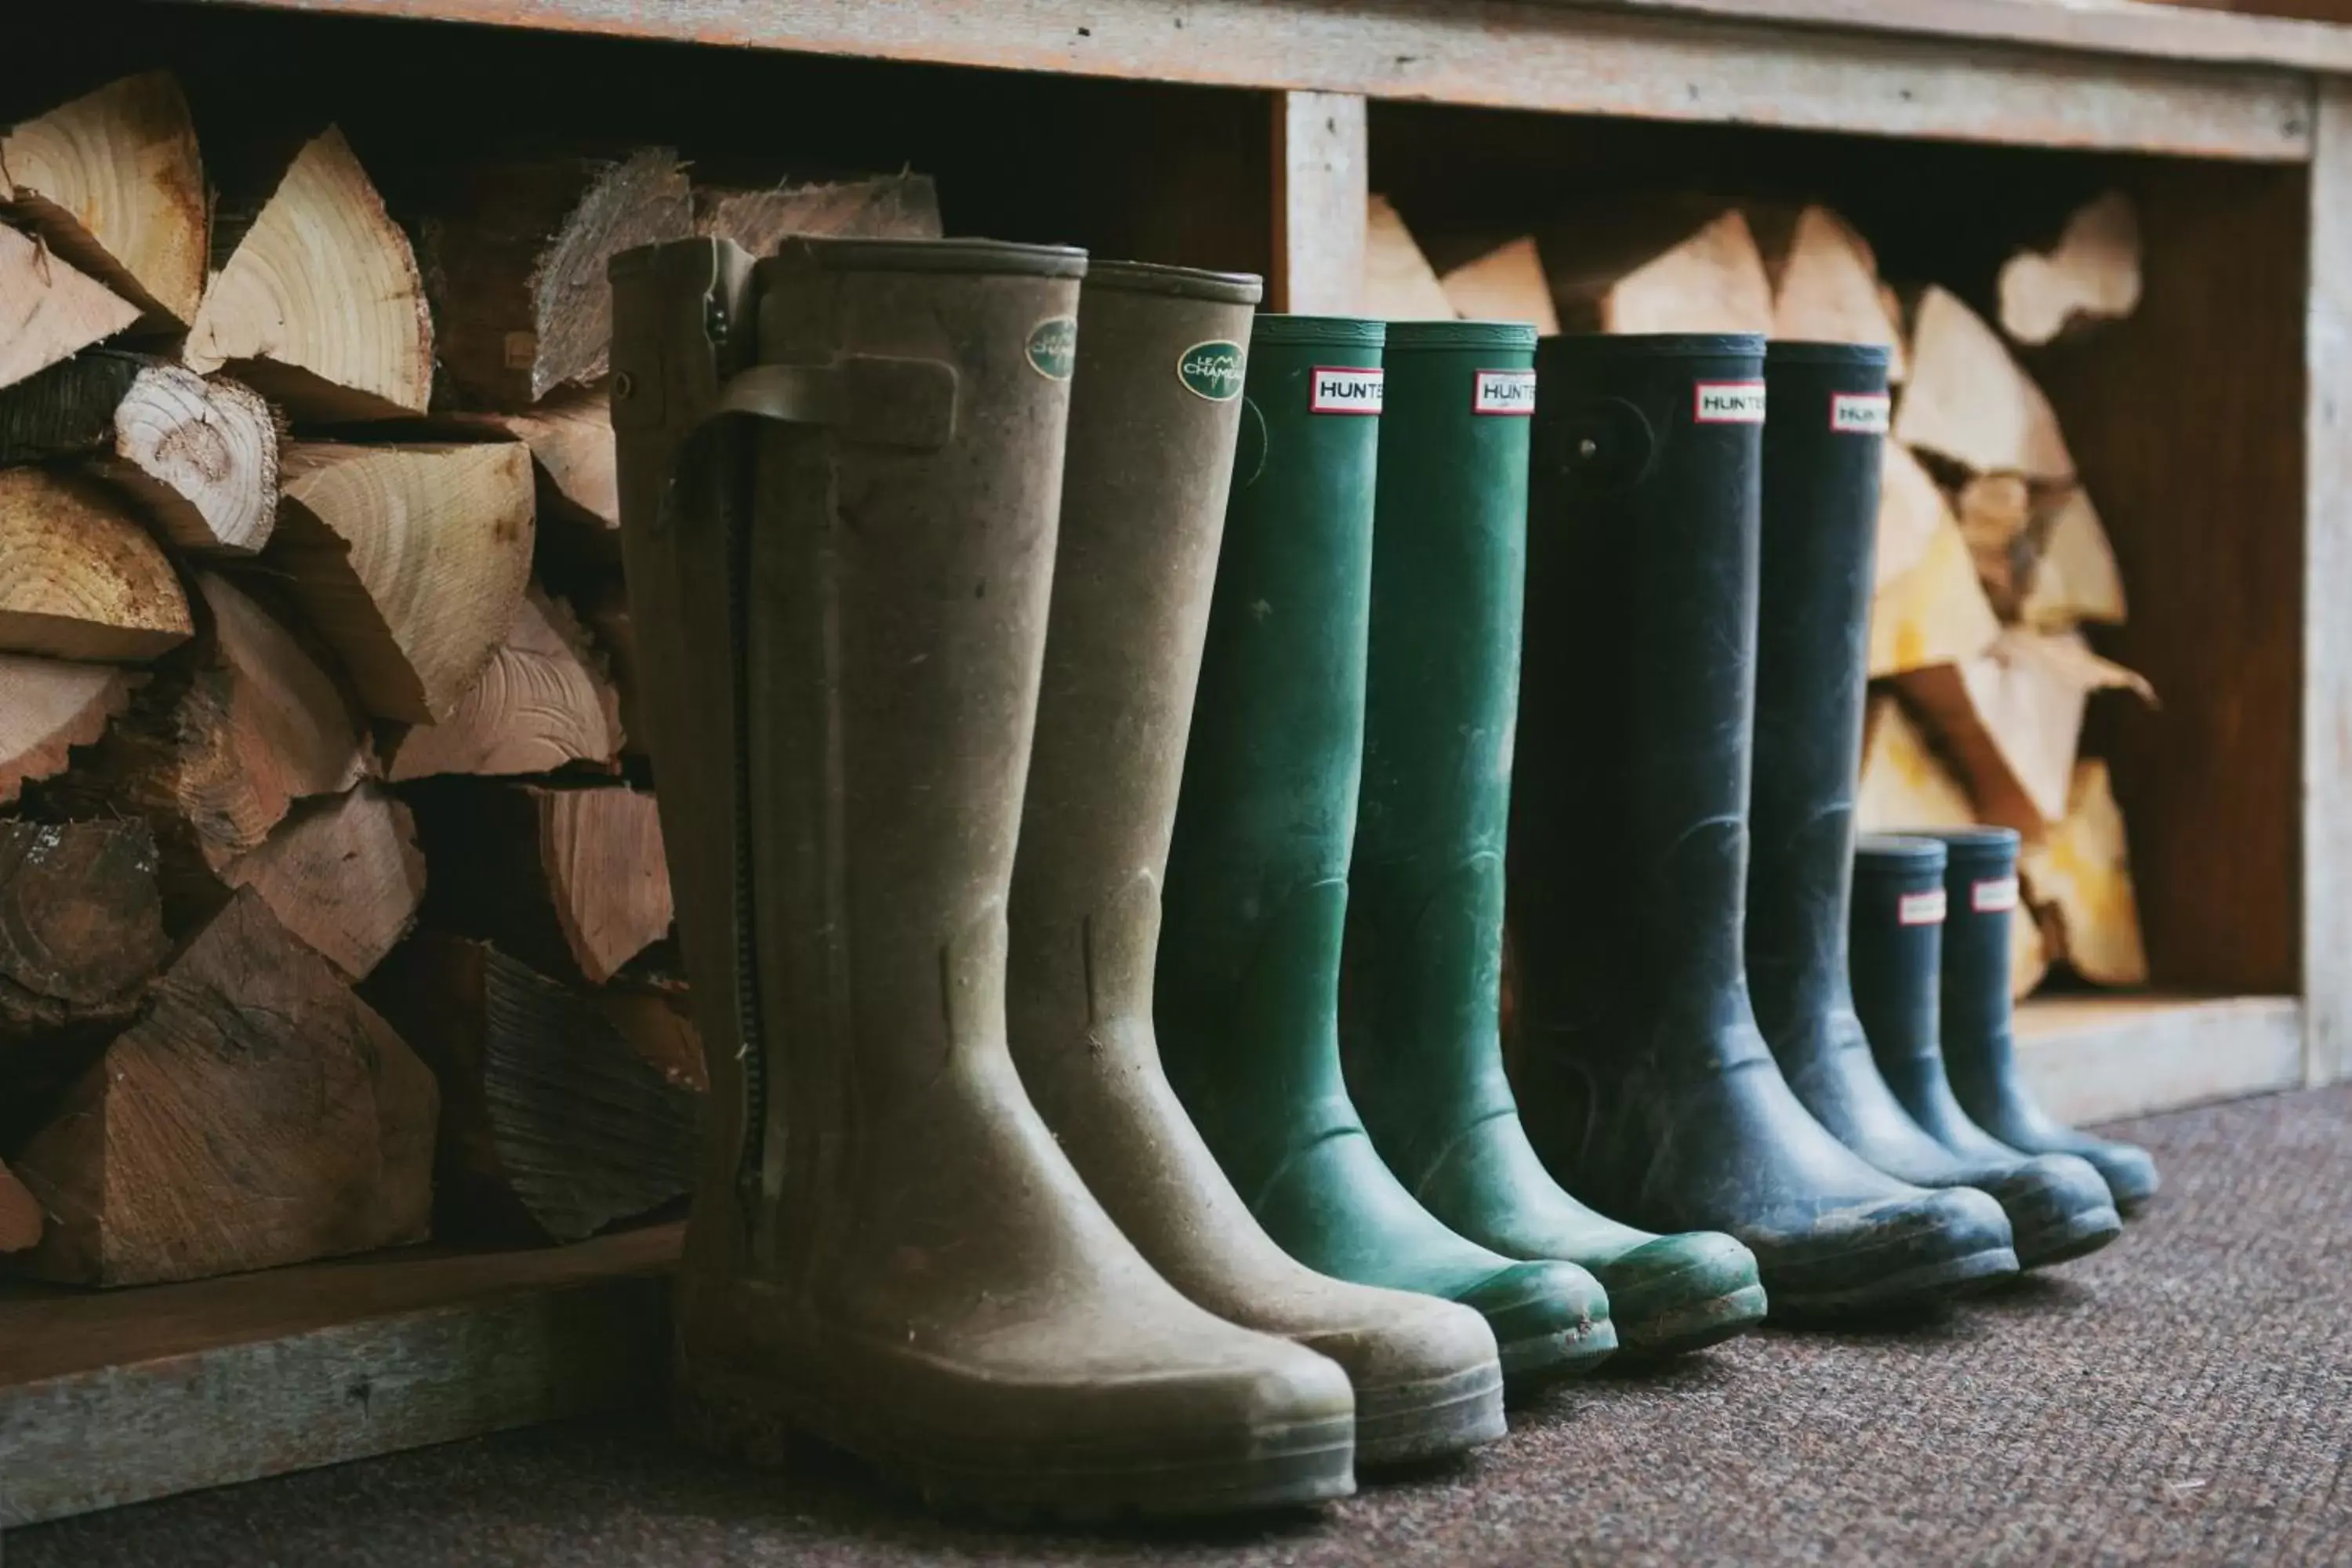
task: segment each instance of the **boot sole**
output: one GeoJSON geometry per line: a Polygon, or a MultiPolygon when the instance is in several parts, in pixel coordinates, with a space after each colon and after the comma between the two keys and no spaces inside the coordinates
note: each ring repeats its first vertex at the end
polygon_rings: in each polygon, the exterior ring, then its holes
{"type": "Polygon", "coordinates": [[[1986,1287],[2019,1271],[2014,1249],[2003,1247],[1926,1265],[1843,1289],[1806,1292],[1771,1289],[1771,1315],[1776,1319],[1795,1320],[1863,1317],[1928,1304],[1986,1287]]]}
{"type": "Polygon", "coordinates": [[[1507,1431],[1503,1400],[1503,1374],[1498,1362],[1490,1362],[1454,1375],[1373,1388],[1357,1385],[1356,1462],[1359,1468],[1413,1465],[1452,1457],[1501,1438],[1507,1431]]]}
{"type": "Polygon", "coordinates": [[[1255,1513],[1307,1507],[1352,1496],[1355,1420],[1347,1416],[1297,1423],[1254,1431],[1247,1454],[1211,1458],[1059,1465],[1018,1459],[980,1463],[908,1453],[868,1423],[842,1419],[824,1400],[769,1380],[730,1375],[721,1384],[677,1379],[673,1393],[674,1415],[681,1435],[697,1448],[774,1469],[788,1467],[797,1436],[812,1438],[866,1463],[887,1482],[916,1493],[936,1512],[977,1515],[1006,1525],[1049,1521],[1080,1525],[1255,1513]]]}
{"type": "Polygon", "coordinates": [[[2122,1228],[2119,1214],[2094,1212],[2064,1224],[2015,1238],[2015,1248],[2022,1269],[2036,1269],[2067,1262],[2100,1250],[2121,1236],[2122,1228]]]}
{"type": "Polygon", "coordinates": [[[1769,1306],[1766,1289],[1759,1283],[1669,1311],[1620,1321],[1620,1362],[1644,1363],[1696,1352],[1745,1333],[1763,1322],[1769,1306]]]}

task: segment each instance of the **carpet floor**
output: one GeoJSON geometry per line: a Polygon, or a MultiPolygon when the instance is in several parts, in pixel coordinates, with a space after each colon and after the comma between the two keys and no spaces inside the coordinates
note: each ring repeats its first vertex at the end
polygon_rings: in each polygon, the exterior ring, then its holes
{"type": "Polygon", "coordinates": [[[779,1476],[698,1460],[646,1418],[542,1428],[59,1522],[7,1536],[6,1568],[555,1564],[579,1568],[1024,1563],[1284,1565],[1793,1563],[2352,1563],[2352,1087],[2250,1100],[2150,1119],[2117,1130],[2158,1152],[2166,1187],[2154,1207],[2106,1252],[1943,1316],[1867,1332],[1761,1333],[1651,1375],[1601,1376],[1517,1414],[1510,1437],[1455,1468],[1368,1491],[1321,1514],[1201,1533],[1087,1536],[966,1528],[929,1521],[843,1460],[779,1476]]]}

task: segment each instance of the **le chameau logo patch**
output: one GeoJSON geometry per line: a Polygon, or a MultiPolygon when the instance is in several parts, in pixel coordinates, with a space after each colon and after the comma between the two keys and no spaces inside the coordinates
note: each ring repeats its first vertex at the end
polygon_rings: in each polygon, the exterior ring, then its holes
{"type": "Polygon", "coordinates": [[[1177,372],[1180,381],[1192,394],[1212,402],[1228,402],[1241,394],[1244,384],[1244,359],[1241,345],[1231,341],[1214,340],[1197,343],[1184,350],[1178,359],[1177,372]]]}
{"type": "Polygon", "coordinates": [[[1029,333],[1025,350],[1028,362],[1038,374],[1055,381],[1069,380],[1074,369],[1077,324],[1075,317],[1060,316],[1041,321],[1029,333]]]}

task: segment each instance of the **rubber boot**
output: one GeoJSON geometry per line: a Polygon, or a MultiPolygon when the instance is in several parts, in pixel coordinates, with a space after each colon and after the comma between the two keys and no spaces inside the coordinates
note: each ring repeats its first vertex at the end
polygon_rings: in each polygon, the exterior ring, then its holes
{"type": "Polygon", "coordinates": [[[1775,417],[1765,429],[1756,735],[1746,952],[1757,1019],[1796,1098],[1842,1142],[1882,1171],[1921,1187],[1977,1187],[1995,1197],[2008,1215],[2021,1268],[2078,1256],[2117,1233],[2104,1185],[2075,1160],[2028,1159],[1982,1136],[1943,1142],[1915,1121],[1882,1076],[1854,1006],[1846,952],[1854,870],[1854,807],[1860,761],[1878,480],[1887,408],[1885,349],[1872,344],[1774,342],[1767,349],[1766,381],[1775,417]]]}
{"type": "Polygon", "coordinates": [[[1046,624],[1081,251],[971,242],[793,240],[756,268],[729,241],[685,240],[616,257],[613,402],[644,700],[698,1020],[712,1075],[709,1131],[677,1300],[678,1415],[695,1441],[772,1458],[796,1429],[862,1456],[933,1500],[1019,1516],[1216,1513],[1338,1497],[1351,1489],[1353,1400],[1343,1371],[1312,1351],[1226,1323],[1190,1302],[1153,1272],[1090,1195],[1024,1095],[1004,1039],[1005,910],[1046,624]]]}
{"type": "Polygon", "coordinates": [[[1909,1123],[1966,1167],[1986,1173],[1975,1184],[1995,1195],[2009,1215],[2021,1267],[2036,1268],[2097,1251],[2120,1235],[2121,1221],[2104,1180],[2086,1162],[2069,1154],[2027,1155],[1999,1142],[1973,1122],[1952,1095],[1939,1046],[1939,970],[1945,922],[1945,848],[1934,838],[1874,835],[1863,837],[1856,849],[1851,939],[1854,1005],[1877,1069],[1909,1123]]]}
{"type": "Polygon", "coordinates": [[[1220,1170],[1163,1077],[1150,1013],[1160,893],[1233,461],[1256,278],[1095,259],[1084,281],[1045,663],[1013,882],[1008,1014],[1012,1050],[1025,1088],[1093,1194],[1150,1262],[1194,1303],[1244,1326],[1286,1336],[1338,1360],[1355,1386],[1358,1466],[1429,1458],[1502,1436],[1501,1373],[1492,1333],[1468,1307],[1328,1279],[1290,1258],[1264,1233],[1220,1170]]]}
{"type": "Polygon", "coordinates": [[[1969,1120],[2005,1144],[2030,1152],[2079,1156],[2099,1171],[2119,1212],[2126,1217],[2144,1206],[2158,1189],[2158,1174],[2151,1155],[2137,1146],[2078,1131],[2049,1116],[2037,1103],[2017,1071],[2011,1026],[2012,1003],[2009,985],[2010,921],[2017,917],[2019,836],[2009,828],[1983,827],[1935,834],[1947,847],[1948,918],[1944,928],[1940,990],[1940,1043],[1951,1089],[1969,1120]]]}
{"type": "Polygon", "coordinates": [[[1307,1266],[1342,1279],[1420,1291],[1478,1308],[1497,1339],[1507,1392],[1594,1363],[1615,1344],[1600,1285],[1570,1263],[1513,1261],[1454,1235],[1416,1204],[1375,1152],[1344,1087],[1337,1032],[1338,987],[1362,751],[1372,515],[1383,326],[1375,321],[1265,315],[1256,321],[1237,458],[1169,867],[1155,1013],[1171,1080],[1225,1172],[1273,1239],[1307,1266]]]}
{"type": "Polygon", "coordinates": [[[1340,1027],[1348,1084],[1380,1155],[1429,1210],[1458,1233],[1508,1257],[1568,1258],[1593,1273],[1605,1286],[1622,1352],[1667,1353],[1710,1344],[1760,1322],[1766,1306],[1752,1255],[1730,1237],[1709,1233],[1663,1238],[1603,1218],[1560,1191],[1529,1146],[1504,1070],[1498,1032],[1506,835],[1524,587],[1528,430],[1535,402],[1534,328],[1522,323],[1440,321],[1390,324],[1386,346],[1387,405],[1381,418],[1362,796],[1349,892],[1349,947],[1340,1027]]]}
{"type": "Polygon", "coordinates": [[[1603,1211],[1657,1231],[1721,1229],[1754,1250],[1775,1315],[1853,1315],[1916,1304],[2016,1267],[2000,1205],[1972,1190],[1924,1191],[1881,1173],[1839,1143],[1792,1096],[1755,1025],[1741,958],[1757,629],[1762,341],[1737,334],[1558,338],[1541,348],[1528,542],[1528,605],[1510,830],[1509,903],[1519,960],[1515,1080],[1531,1139],[1556,1179],[1603,1211]]]}

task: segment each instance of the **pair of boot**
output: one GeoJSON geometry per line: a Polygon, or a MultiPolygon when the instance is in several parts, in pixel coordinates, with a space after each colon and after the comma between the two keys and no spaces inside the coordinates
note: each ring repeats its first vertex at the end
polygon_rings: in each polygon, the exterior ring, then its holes
{"type": "Polygon", "coordinates": [[[642,702],[713,1092],[677,1305],[679,1417],[707,1445],[771,1455],[801,1431],[861,1456],[936,1501],[1013,1514],[1192,1514],[1310,1502],[1352,1490],[1354,1466],[1450,1454],[1503,1432],[1496,1336],[1466,1306],[1323,1278],[1285,1255],[1253,1221],[1160,1077],[1151,1021],[1160,884],[1237,430],[1255,279],[1088,262],[1077,250],[974,242],[793,241],[757,265],[727,241],[678,241],[615,258],[613,397],[642,702]]]}
{"type": "Polygon", "coordinates": [[[1328,1275],[1436,1295],[1478,1308],[1496,1335],[1507,1383],[1520,1389],[1591,1367],[1618,1346],[1660,1354],[1711,1343],[1761,1320],[1764,1299],[1748,1250],[1720,1234],[1661,1237],[1612,1223],[1572,1200],[1541,1167],[1518,1122],[1497,1037],[1505,842],[1520,644],[1535,331],[1526,324],[1262,316],[1255,330],[1245,416],[1170,867],[1156,1014],[1169,1072],[1186,1108],[1258,1220],[1289,1253],[1328,1275]]]}
{"type": "MultiPolygon", "coordinates": [[[[1559,339],[1549,348],[1533,472],[1529,634],[1522,690],[1510,890],[1521,980],[1516,1062],[1522,1108],[1549,1167],[1601,1207],[1644,1226],[1722,1229],[1755,1250],[1776,1315],[1860,1315],[1928,1303],[2105,1244],[2120,1226],[2107,1187],[2082,1160],[1958,1138],[1950,1116],[1922,1128],[1879,1072],[1871,1021],[1857,1016],[1847,954],[1871,567],[1887,396],[1884,350],[1724,335],[1559,339]]],[[[2022,1103],[2005,1057],[1985,1073],[2000,1098],[2022,1103]]],[[[1916,1039],[1888,1037],[1885,1057],[1916,1061],[1916,1039]]]]}

